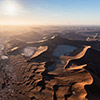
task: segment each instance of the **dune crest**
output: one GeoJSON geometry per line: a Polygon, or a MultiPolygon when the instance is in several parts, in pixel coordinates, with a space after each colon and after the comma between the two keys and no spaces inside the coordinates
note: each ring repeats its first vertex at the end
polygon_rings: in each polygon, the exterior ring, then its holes
{"type": "Polygon", "coordinates": [[[45,41],[37,42],[27,42],[14,39],[7,41],[4,49],[3,53],[9,57],[9,59],[2,59],[0,65],[1,63],[1,69],[0,71],[1,75],[0,77],[1,81],[0,85],[1,87],[0,94],[0,98],[2,98],[5,100],[57,100],[95,100],[94,98],[98,99],[99,100],[99,95],[95,94],[99,94],[100,84],[99,86],[100,78],[100,73],[99,75],[100,67],[100,51],[97,50],[93,48],[94,47],[96,42],[83,41],[71,40],[64,38],[61,37],[57,35],[55,37],[55,34],[53,38],[53,36],[48,37],[45,41]],[[54,53],[56,50],[60,52],[60,56],[55,56],[54,53]],[[23,55],[22,53],[29,55],[27,56],[23,55]],[[61,48],[63,48],[64,52],[61,51],[61,48]],[[56,48],[60,45],[62,47],[58,48],[56,48]],[[65,55],[68,54],[67,56],[65,55]]]}

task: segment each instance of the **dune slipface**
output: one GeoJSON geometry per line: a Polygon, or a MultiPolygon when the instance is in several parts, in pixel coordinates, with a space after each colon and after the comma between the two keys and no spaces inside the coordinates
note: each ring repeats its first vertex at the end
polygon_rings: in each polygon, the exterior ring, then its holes
{"type": "MultiPolygon", "coordinates": [[[[100,98],[99,94],[100,92],[100,83],[99,85],[100,79],[100,51],[98,51],[92,48],[94,44],[94,42],[91,43],[87,41],[82,41],[70,40],[63,38],[59,36],[54,36],[52,39],[51,37],[45,41],[33,43],[26,43],[18,40],[12,40],[8,41],[4,44],[5,48],[4,53],[10,59],[1,59],[0,66],[0,74],[1,72],[0,79],[0,99],[3,100],[99,100],[100,98]],[[68,53],[66,50],[66,52],[63,53],[67,53],[69,54],[67,55],[61,55],[62,52],[59,51],[57,47],[60,45],[68,45],[71,47],[76,47],[71,49],[74,49],[72,50],[68,50],[72,52],[68,53]],[[55,56],[54,53],[56,49],[60,52],[60,56],[55,56]],[[30,51],[34,49],[34,51],[27,56],[25,56],[25,52],[28,55],[27,51],[32,52],[30,51]],[[27,48],[28,46],[28,48],[24,53],[22,56],[23,47],[24,48],[27,48]]],[[[67,46],[66,49],[67,50],[67,46]]]]}

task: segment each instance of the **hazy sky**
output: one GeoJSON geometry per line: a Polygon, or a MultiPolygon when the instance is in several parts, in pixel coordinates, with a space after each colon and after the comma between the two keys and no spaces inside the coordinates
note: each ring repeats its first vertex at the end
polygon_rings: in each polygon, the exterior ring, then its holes
{"type": "Polygon", "coordinates": [[[0,0],[0,24],[28,24],[45,25],[100,25],[100,0],[0,0]]]}

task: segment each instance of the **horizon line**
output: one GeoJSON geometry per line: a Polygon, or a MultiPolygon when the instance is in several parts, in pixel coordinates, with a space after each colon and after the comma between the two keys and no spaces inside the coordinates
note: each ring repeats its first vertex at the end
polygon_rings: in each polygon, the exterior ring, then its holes
{"type": "Polygon", "coordinates": [[[52,24],[54,25],[46,24],[48,25],[44,24],[46,25],[42,24],[0,24],[0,26],[100,26],[100,25],[91,24],[87,24],[81,25],[83,24],[77,25],[78,24],[74,25],[76,24],[71,25],[65,24],[67,25],[61,24],[63,25],[58,25],[54,24],[56,25],[52,24]]]}

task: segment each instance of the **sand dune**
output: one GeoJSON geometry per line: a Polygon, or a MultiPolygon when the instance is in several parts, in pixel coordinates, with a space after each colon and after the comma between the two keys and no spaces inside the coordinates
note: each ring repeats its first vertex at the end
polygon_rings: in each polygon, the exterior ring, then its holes
{"type": "MultiPolygon", "coordinates": [[[[8,57],[9,55],[9,59],[2,60],[2,66],[0,71],[1,75],[0,78],[1,82],[0,84],[1,88],[0,93],[0,98],[2,98],[5,100],[99,100],[100,98],[99,94],[100,86],[100,66],[100,51],[93,49],[95,42],[83,41],[67,40],[69,39],[62,38],[59,36],[54,36],[53,38],[49,37],[46,41],[38,42],[31,42],[29,43],[17,40],[9,40],[5,46],[4,54],[5,53],[8,57]],[[71,50],[71,51],[68,56],[65,55],[61,56],[61,55],[57,57],[53,55],[54,52],[59,45],[65,45],[74,46],[78,49],[71,50]],[[25,49],[24,55],[25,54],[30,55],[26,57],[20,53],[22,53],[24,49],[25,49]],[[32,47],[36,47],[34,51],[32,47]],[[52,67],[52,70],[50,70],[50,67],[52,67]],[[29,47],[26,50],[25,48],[29,47]],[[62,60],[64,61],[62,64],[62,60]]],[[[65,54],[67,52],[67,48],[66,50],[65,54]]]]}
{"type": "Polygon", "coordinates": [[[61,58],[60,59],[65,61],[63,62],[67,62],[66,63],[64,67],[65,68],[70,65],[67,64],[71,61],[69,60],[79,59],[83,57],[89,48],[91,48],[91,46],[85,46],[82,51],[75,56],[61,56],[61,58]]]}

